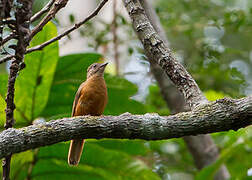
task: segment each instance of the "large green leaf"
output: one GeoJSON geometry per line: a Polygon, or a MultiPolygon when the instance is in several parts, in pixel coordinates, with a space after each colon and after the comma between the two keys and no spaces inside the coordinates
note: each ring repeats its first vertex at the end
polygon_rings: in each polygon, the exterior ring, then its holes
{"type": "Polygon", "coordinates": [[[143,179],[159,179],[159,177],[148,168],[143,162],[138,159],[132,157],[122,152],[104,148],[98,145],[91,143],[87,142],[83,152],[83,155],[80,164],[76,167],[70,167],[67,163],[67,154],[69,143],[62,143],[48,147],[40,148],[36,163],[33,168],[32,175],[33,179],[65,179],[100,179],[115,180],[122,179],[120,180],[128,179],[126,180],[143,179]]]}
{"type": "Polygon", "coordinates": [[[107,149],[111,149],[119,151],[135,156],[140,156],[138,155],[144,156],[150,153],[150,149],[146,141],[140,140],[129,140],[125,139],[121,140],[103,139],[101,140],[91,140],[87,141],[90,142],[87,144],[96,144],[102,147],[107,149]]]}
{"type": "MultiPolygon", "coordinates": [[[[31,123],[32,120],[40,115],[47,103],[52,82],[58,59],[58,43],[53,43],[45,48],[41,51],[37,51],[32,53],[25,56],[25,60],[26,67],[19,74],[17,78],[15,88],[16,88],[15,99],[16,109],[15,116],[17,123],[31,123]]],[[[43,29],[31,42],[31,46],[37,45],[57,35],[57,31],[56,26],[49,22],[43,29]]]]}
{"type": "Polygon", "coordinates": [[[126,79],[115,76],[107,75],[105,75],[105,78],[108,90],[108,98],[109,98],[107,106],[104,113],[106,115],[118,115],[122,113],[129,112],[133,114],[140,114],[145,112],[144,106],[140,103],[139,102],[132,99],[130,97],[137,93],[137,89],[136,85],[133,84],[126,80],[126,79]]]}

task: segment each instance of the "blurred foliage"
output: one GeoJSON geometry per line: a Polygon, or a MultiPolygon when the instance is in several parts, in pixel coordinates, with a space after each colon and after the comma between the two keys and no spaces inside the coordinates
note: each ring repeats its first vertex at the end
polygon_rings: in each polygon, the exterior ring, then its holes
{"type": "MultiPolygon", "coordinates": [[[[178,1],[174,0],[160,0],[155,2],[156,10],[160,18],[167,35],[171,48],[175,51],[175,55],[179,58],[193,76],[210,102],[224,97],[238,97],[252,94],[252,60],[251,55],[252,31],[251,27],[252,23],[251,19],[252,15],[252,1],[242,0],[213,0],[209,1],[205,0],[202,1],[194,0],[189,1],[185,0],[178,1]]],[[[215,163],[197,173],[181,168],[175,173],[182,171],[192,175],[197,179],[213,179],[214,174],[223,163],[225,163],[231,175],[231,179],[252,179],[247,175],[248,171],[252,166],[252,147],[251,143],[252,135],[252,126],[237,132],[231,131],[211,134],[220,150],[220,157],[215,163]]],[[[165,179],[173,178],[173,172],[169,172],[169,168],[165,168],[169,175],[165,179]]],[[[179,178],[186,179],[183,173],[179,178]]],[[[160,175],[164,178],[165,171],[160,175]]]]}
{"type": "MultiPolygon", "coordinates": [[[[67,163],[68,142],[40,148],[13,155],[11,170],[11,179],[90,179],[94,180],[107,179],[125,179],[129,180],[142,179],[167,179],[171,180],[184,179],[212,179],[215,173],[221,165],[225,162],[233,179],[251,179],[247,174],[248,169],[252,167],[252,127],[247,127],[236,132],[232,131],[211,134],[215,141],[221,153],[219,159],[213,164],[199,171],[195,167],[193,160],[182,139],[174,139],[158,141],[128,140],[115,140],[111,139],[93,140],[87,140],[79,167],[69,167],[67,163]]],[[[251,94],[249,87],[252,73],[251,48],[252,37],[251,28],[252,2],[247,0],[242,1],[238,0],[189,0],[168,0],[155,1],[156,10],[167,33],[171,48],[175,50],[175,54],[192,74],[210,102],[227,96],[234,97],[241,97],[244,93],[251,94]],[[247,2],[246,6],[242,6],[243,2],[247,2]]],[[[59,57],[57,42],[40,51],[25,56],[26,69],[22,70],[17,78],[15,103],[17,107],[15,111],[16,127],[26,126],[31,124],[33,120],[40,118],[48,120],[70,116],[74,95],[81,82],[85,80],[87,67],[94,62],[103,61],[102,55],[95,53],[88,53],[72,54],[59,57]]],[[[144,104],[138,102],[130,98],[137,92],[137,86],[121,77],[113,76],[105,73],[105,79],[108,87],[109,101],[104,114],[109,115],[118,115],[125,112],[129,112],[134,114],[155,113],[162,115],[169,115],[170,111],[160,93],[157,85],[151,85],[144,104]]],[[[107,48],[108,44],[112,41],[110,31],[111,24],[100,20],[86,24],[79,30],[80,34],[87,39],[89,46],[96,50],[102,47],[106,53],[113,53],[113,48],[107,48]]],[[[126,47],[128,56],[132,54],[136,48],[135,39],[131,26],[124,17],[119,14],[117,18],[117,23],[126,33],[125,37],[120,37],[118,42],[126,47]]],[[[5,117],[5,100],[8,74],[2,70],[0,76],[0,124],[2,130],[5,117]]],[[[49,39],[57,34],[54,24],[50,24],[32,41],[31,47],[49,39]]],[[[34,12],[38,11],[48,0],[35,1],[34,12]]],[[[69,23],[75,23],[75,14],[70,14],[69,23]]],[[[144,54],[139,56],[144,58],[144,54]]]]}
{"type": "Polygon", "coordinates": [[[160,115],[166,116],[170,114],[170,112],[166,105],[166,103],[160,94],[160,91],[158,86],[156,85],[151,85],[149,88],[149,93],[150,95],[146,97],[146,103],[145,101],[146,110],[149,112],[154,113],[158,113],[160,115]]]}
{"type": "Polygon", "coordinates": [[[35,14],[37,12],[48,3],[49,0],[34,0],[33,5],[33,14],[35,14]]]}
{"type": "Polygon", "coordinates": [[[206,96],[209,101],[214,101],[218,99],[221,99],[225,97],[229,97],[228,96],[221,92],[217,92],[213,90],[209,90],[205,92],[204,93],[205,97],[206,96]]]}
{"type": "MultiPolygon", "coordinates": [[[[232,177],[232,179],[250,179],[252,178],[247,176],[247,170],[252,167],[251,166],[252,154],[251,155],[252,149],[252,145],[251,141],[252,135],[252,129],[251,127],[246,129],[241,129],[237,132],[229,131],[231,132],[225,133],[225,136],[222,138],[226,138],[221,141],[224,142],[225,140],[224,146],[227,146],[221,151],[220,156],[216,162],[204,168],[197,174],[196,178],[197,180],[206,179],[213,179],[215,173],[223,163],[225,163],[229,169],[232,177]],[[241,161],[242,165],[238,162],[241,161]]],[[[221,138],[221,134],[224,135],[224,134],[220,132],[218,136],[216,132],[216,138],[221,138]]]]}
{"type": "MultiPolygon", "coordinates": [[[[101,19],[97,19],[97,21],[93,22],[92,21],[88,22],[84,26],[79,29],[79,32],[81,36],[87,39],[88,46],[95,49],[96,50],[100,47],[102,47],[106,49],[105,51],[109,51],[109,49],[107,49],[108,44],[113,41],[111,30],[112,23],[108,22],[105,21],[101,19]]],[[[116,23],[120,25],[120,28],[124,28],[122,29],[128,33],[123,34],[125,35],[123,36],[118,36],[118,45],[126,44],[125,43],[125,39],[129,40],[133,38],[131,36],[133,32],[131,26],[130,28],[130,24],[126,21],[125,17],[120,14],[119,13],[116,17],[116,23]]],[[[75,23],[74,18],[72,18],[73,14],[69,15],[70,23],[75,23]],[[71,18],[72,19],[74,20],[72,22],[71,18]]],[[[117,32],[118,35],[121,32],[117,32]]],[[[130,53],[130,50],[127,52],[130,53]]],[[[109,52],[112,53],[113,51],[109,52]]],[[[118,31],[119,27],[117,30],[118,31]]]]}
{"type": "Polygon", "coordinates": [[[252,74],[251,48],[252,38],[252,10],[252,2],[245,0],[217,0],[205,1],[191,0],[192,1],[184,0],[179,1],[173,0],[166,1],[160,0],[156,3],[156,10],[166,31],[170,45],[183,62],[204,91],[211,89],[218,91],[222,91],[232,97],[238,97],[244,94],[251,94],[252,90],[251,88],[252,84],[251,80],[252,74]]]}
{"type": "Polygon", "coordinates": [[[149,169],[143,162],[132,157],[126,153],[103,147],[93,142],[88,141],[85,146],[82,157],[81,162],[78,167],[69,167],[66,161],[66,156],[68,152],[68,143],[61,143],[54,145],[51,147],[40,148],[36,158],[37,158],[37,162],[33,169],[31,177],[35,179],[97,179],[137,179],[137,177],[144,179],[159,179],[157,175],[151,171],[149,169]]]}

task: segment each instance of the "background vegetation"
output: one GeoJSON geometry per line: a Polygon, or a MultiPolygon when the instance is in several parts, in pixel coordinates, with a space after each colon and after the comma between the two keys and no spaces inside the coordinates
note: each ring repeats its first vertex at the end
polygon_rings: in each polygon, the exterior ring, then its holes
{"type": "MultiPolygon", "coordinates": [[[[67,163],[68,142],[61,143],[51,146],[20,153],[13,156],[11,169],[12,179],[90,179],[94,180],[109,179],[148,179],[152,180],[159,179],[212,179],[213,175],[221,164],[225,163],[233,179],[252,179],[252,173],[248,177],[248,170],[252,168],[252,130],[251,127],[237,131],[233,131],[211,134],[220,150],[220,158],[214,164],[199,171],[195,167],[192,157],[186,148],[183,140],[175,139],[159,141],[125,140],[113,140],[109,139],[97,140],[87,140],[79,167],[69,167],[67,163]]],[[[252,2],[243,0],[190,0],[168,0],[160,0],[155,3],[156,10],[166,31],[171,46],[177,56],[196,80],[201,88],[205,93],[209,100],[213,100],[228,96],[235,98],[251,94],[252,80],[252,2]]],[[[20,72],[15,87],[15,100],[16,108],[15,113],[16,127],[23,127],[39,121],[44,121],[70,116],[74,95],[80,83],[85,80],[87,67],[94,62],[103,61],[103,56],[97,53],[89,52],[59,56],[59,47],[57,42],[40,51],[31,53],[25,57],[26,68],[20,72]]],[[[138,86],[125,79],[123,75],[116,76],[108,72],[105,76],[108,88],[109,102],[104,114],[109,115],[118,115],[125,112],[136,114],[151,113],[158,113],[162,115],[169,115],[169,110],[161,96],[158,87],[154,81],[149,88],[148,94],[142,102],[130,98],[138,92],[138,86]]],[[[103,23],[103,31],[95,31],[93,22],[79,31],[83,36],[87,36],[87,32],[94,32],[89,38],[90,45],[95,49],[113,42],[110,35],[109,24],[103,23]]],[[[0,122],[2,130],[5,117],[5,103],[4,98],[6,93],[7,79],[7,72],[2,65],[0,77],[0,122]]],[[[49,23],[32,42],[32,47],[53,37],[58,33],[55,23],[49,23]]],[[[141,62],[145,62],[141,47],[136,43],[124,42],[122,38],[119,44],[127,45],[128,51],[122,53],[140,57],[141,62]]],[[[118,27],[126,31],[131,38],[130,42],[135,42],[136,38],[133,34],[130,26],[126,19],[119,13],[117,17],[118,27]]],[[[68,19],[74,24],[74,14],[68,19]]],[[[136,71],[135,76],[140,74],[136,71]]]]}

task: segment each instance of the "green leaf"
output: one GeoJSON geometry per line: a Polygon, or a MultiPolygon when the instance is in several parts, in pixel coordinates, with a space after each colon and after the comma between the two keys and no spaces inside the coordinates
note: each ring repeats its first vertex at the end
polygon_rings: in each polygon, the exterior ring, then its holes
{"type": "Polygon", "coordinates": [[[149,88],[149,94],[146,99],[145,106],[148,112],[151,113],[158,113],[160,115],[169,115],[170,113],[169,108],[168,110],[167,105],[166,103],[162,97],[159,87],[156,85],[151,85],[149,88]]]}
{"type": "Polygon", "coordinates": [[[32,173],[33,179],[53,179],[57,178],[68,179],[100,179],[115,180],[122,179],[120,180],[141,179],[160,179],[156,174],[151,171],[151,169],[146,166],[143,161],[131,157],[123,152],[107,149],[93,143],[86,142],[82,157],[80,163],[77,167],[72,167],[67,164],[67,155],[69,143],[62,143],[48,147],[41,148],[37,157],[37,162],[34,167],[32,173]]]}
{"type": "MultiPolygon", "coordinates": [[[[26,123],[30,124],[34,119],[40,115],[47,103],[52,82],[58,59],[58,43],[54,43],[44,48],[42,51],[37,51],[32,53],[25,56],[25,62],[26,66],[19,74],[17,78],[15,88],[16,88],[15,99],[16,109],[15,116],[17,123],[26,123]]],[[[55,26],[51,22],[44,27],[42,31],[37,34],[31,42],[31,46],[35,46],[39,44],[56,36],[57,34],[57,30],[55,26]]]]}
{"type": "Polygon", "coordinates": [[[143,156],[147,155],[150,151],[149,147],[145,144],[148,142],[141,140],[128,140],[124,139],[120,140],[104,139],[100,140],[91,140],[87,141],[90,142],[87,144],[91,144],[92,143],[100,146],[104,148],[113,150],[120,151],[126,153],[130,155],[139,155],[143,156]]]}
{"type": "Polygon", "coordinates": [[[108,90],[108,103],[105,109],[104,115],[118,115],[127,112],[129,112],[133,114],[140,114],[145,113],[145,110],[143,104],[139,103],[139,102],[132,99],[130,97],[137,93],[137,89],[136,85],[135,85],[123,78],[106,74],[105,77],[106,82],[108,90]]]}
{"type": "Polygon", "coordinates": [[[75,16],[72,14],[70,14],[69,17],[69,21],[72,23],[76,22],[75,21],[75,16]]]}

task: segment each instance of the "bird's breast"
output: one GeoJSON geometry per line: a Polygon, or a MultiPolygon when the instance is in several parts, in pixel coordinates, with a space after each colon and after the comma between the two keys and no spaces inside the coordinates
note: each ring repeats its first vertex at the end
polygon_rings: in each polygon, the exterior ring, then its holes
{"type": "Polygon", "coordinates": [[[95,78],[93,79],[89,79],[84,86],[81,91],[81,95],[78,102],[76,109],[76,114],[81,115],[101,115],[103,112],[107,103],[107,90],[105,82],[103,78],[95,78]]]}

